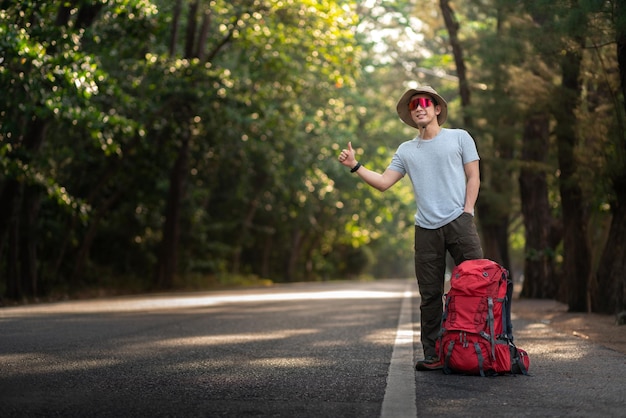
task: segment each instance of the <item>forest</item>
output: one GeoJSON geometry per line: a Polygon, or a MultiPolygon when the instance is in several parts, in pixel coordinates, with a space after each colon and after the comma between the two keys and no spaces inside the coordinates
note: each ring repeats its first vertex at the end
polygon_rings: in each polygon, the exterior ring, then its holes
{"type": "Polygon", "coordinates": [[[367,186],[337,162],[337,154],[351,140],[362,163],[383,172],[399,144],[417,135],[395,114],[395,102],[408,87],[432,85],[449,101],[449,116],[445,126],[467,129],[475,139],[481,158],[481,188],[475,215],[486,257],[503,264],[521,286],[521,298],[553,298],[566,303],[570,311],[615,314],[626,309],[626,4],[613,0],[491,0],[430,2],[421,0],[33,0],[0,2],[0,304],[137,292],[204,289],[210,286],[413,276],[413,197],[408,179],[384,194],[367,186]]]}

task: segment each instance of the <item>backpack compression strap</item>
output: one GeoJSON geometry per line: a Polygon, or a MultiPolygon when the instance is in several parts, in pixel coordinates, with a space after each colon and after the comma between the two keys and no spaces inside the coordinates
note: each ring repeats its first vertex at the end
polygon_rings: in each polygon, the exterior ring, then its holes
{"type": "Polygon", "coordinates": [[[484,360],[480,346],[476,341],[474,345],[475,350],[477,355],[480,374],[482,377],[486,377],[485,376],[483,368],[484,360]]]}
{"type": "Polygon", "coordinates": [[[495,335],[494,324],[495,320],[493,310],[494,312],[494,303],[492,298],[488,296],[488,322],[490,330],[491,355],[492,359],[496,359],[495,352],[495,335]]]}
{"type": "Polygon", "coordinates": [[[448,346],[447,351],[445,355],[444,365],[444,369],[443,370],[445,374],[450,374],[453,372],[452,371],[449,366],[449,361],[452,354],[455,343],[455,341],[451,340],[448,346]]]}

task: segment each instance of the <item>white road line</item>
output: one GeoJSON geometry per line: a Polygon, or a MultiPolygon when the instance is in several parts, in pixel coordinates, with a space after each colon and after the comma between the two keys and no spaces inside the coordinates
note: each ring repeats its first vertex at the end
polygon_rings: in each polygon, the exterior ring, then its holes
{"type": "Polygon", "coordinates": [[[414,336],[412,318],[411,300],[413,295],[411,290],[412,282],[408,283],[401,306],[396,337],[387,379],[387,384],[381,410],[381,418],[392,418],[417,417],[415,374],[413,360],[413,340],[414,336]]]}

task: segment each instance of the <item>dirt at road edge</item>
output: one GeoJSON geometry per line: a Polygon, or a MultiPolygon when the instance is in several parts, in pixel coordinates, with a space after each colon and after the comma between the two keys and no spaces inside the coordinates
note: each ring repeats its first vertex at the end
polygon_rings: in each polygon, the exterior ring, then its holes
{"type": "Polygon", "coordinates": [[[558,331],[572,335],[585,340],[589,340],[610,349],[626,354],[626,325],[617,325],[615,316],[590,313],[573,313],[567,312],[567,306],[554,300],[524,299],[515,298],[512,304],[512,314],[527,320],[546,324],[558,331]]]}

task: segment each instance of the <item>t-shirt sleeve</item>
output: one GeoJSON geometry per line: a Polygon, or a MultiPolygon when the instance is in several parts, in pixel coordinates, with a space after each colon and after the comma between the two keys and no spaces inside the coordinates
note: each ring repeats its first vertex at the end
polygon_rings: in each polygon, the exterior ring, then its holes
{"type": "Polygon", "coordinates": [[[474,139],[471,136],[467,131],[462,130],[460,140],[462,152],[463,165],[470,162],[475,161],[480,159],[474,139]]]}
{"type": "Polygon", "coordinates": [[[398,154],[398,150],[393,156],[391,161],[388,167],[388,169],[395,171],[396,171],[402,174],[402,176],[406,175],[406,169],[404,164],[398,154]]]}

